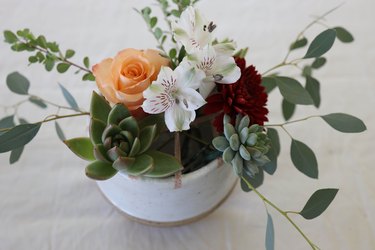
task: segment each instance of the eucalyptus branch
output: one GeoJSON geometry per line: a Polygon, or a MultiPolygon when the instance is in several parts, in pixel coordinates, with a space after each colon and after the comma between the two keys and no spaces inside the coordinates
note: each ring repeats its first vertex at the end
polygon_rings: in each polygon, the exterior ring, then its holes
{"type": "MultiPolygon", "coordinates": [[[[319,22],[319,21],[323,19],[331,13],[333,12],[344,4],[345,3],[341,3],[341,4],[331,9],[325,13],[323,15],[319,16],[305,27],[297,36],[294,42],[298,41],[304,34],[305,32],[315,24],[319,22]]],[[[291,52],[291,50],[289,49],[283,61],[284,62],[286,61],[289,56],[291,52]]]]}
{"type": "Polygon", "coordinates": [[[290,222],[293,226],[301,235],[307,242],[311,247],[313,249],[319,249],[306,235],[298,226],[288,215],[289,211],[284,211],[277,206],[260,193],[255,187],[242,176],[241,178],[251,190],[255,192],[262,200],[264,202],[272,207],[277,211],[290,222]]]}
{"type": "Polygon", "coordinates": [[[279,64],[276,65],[262,73],[262,76],[265,76],[270,72],[276,69],[286,66],[294,66],[298,68],[299,68],[298,63],[302,60],[304,59],[300,58],[297,58],[299,59],[295,59],[289,62],[284,61],[279,64]]]}
{"type": "Polygon", "coordinates": [[[283,122],[285,123],[275,124],[267,124],[263,126],[265,127],[282,127],[286,125],[299,122],[307,120],[312,118],[321,117],[320,115],[310,115],[312,116],[307,116],[307,117],[291,121],[283,122]]]}
{"type": "Polygon", "coordinates": [[[52,106],[57,107],[59,109],[63,109],[77,111],[84,112],[80,107],[78,110],[71,107],[65,106],[60,105],[47,100],[42,98],[38,96],[33,95],[29,95],[30,97],[41,101],[51,105],[52,106]]]}
{"type": "Polygon", "coordinates": [[[189,137],[195,141],[196,141],[203,145],[212,148],[210,149],[214,149],[212,145],[209,143],[208,143],[205,141],[191,134],[184,132],[183,131],[184,135],[187,135],[185,136],[189,137]]]}

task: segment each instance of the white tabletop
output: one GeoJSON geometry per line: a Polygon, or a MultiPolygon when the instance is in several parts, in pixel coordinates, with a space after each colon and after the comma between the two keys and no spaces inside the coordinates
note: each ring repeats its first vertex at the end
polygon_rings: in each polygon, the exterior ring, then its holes
{"type": "MultiPolygon", "coordinates": [[[[85,162],[75,157],[58,139],[52,123],[44,125],[36,139],[27,145],[21,161],[14,165],[8,165],[8,154],[0,154],[0,250],[39,249],[133,249],[263,249],[266,224],[266,213],[262,202],[256,195],[244,193],[238,187],[224,204],[211,215],[196,223],[174,228],[155,228],[142,225],[128,220],[102,197],[94,182],[84,176],[85,162]]],[[[348,45],[337,42],[327,56],[329,64],[316,74],[321,81],[322,101],[320,111],[310,107],[299,107],[294,118],[301,118],[311,114],[325,114],[333,112],[346,112],[357,116],[365,120],[368,130],[361,134],[342,134],[332,129],[319,119],[314,119],[289,127],[293,136],[313,148],[318,158],[320,175],[319,180],[312,180],[299,173],[292,165],[289,155],[289,138],[280,132],[283,141],[278,171],[272,176],[266,176],[265,183],[259,190],[285,210],[300,210],[315,189],[337,186],[340,190],[335,200],[323,215],[309,222],[296,216],[295,220],[321,249],[375,249],[375,170],[374,166],[375,118],[374,112],[375,102],[375,49],[374,16],[375,4],[373,0],[350,0],[326,20],[332,26],[341,25],[349,29],[355,36],[356,42],[348,45]]],[[[145,28],[143,21],[131,8],[141,8],[156,1],[117,0],[105,1],[94,0],[66,1],[48,0],[0,0],[0,30],[9,29],[13,30],[28,27],[36,34],[44,34],[48,39],[58,41],[63,49],[74,48],[78,59],[89,54],[93,63],[114,55],[123,48],[154,48],[156,44],[145,28]]],[[[254,0],[202,1],[198,6],[206,16],[218,24],[217,33],[219,37],[231,37],[242,47],[249,46],[248,63],[253,63],[262,72],[281,61],[290,43],[311,19],[342,2],[338,0],[310,0],[258,1],[254,0]]],[[[12,53],[6,43],[0,43],[0,104],[10,104],[22,100],[21,96],[11,95],[4,84],[7,73],[19,71],[31,80],[31,93],[62,104],[66,104],[57,85],[58,81],[72,92],[81,107],[88,107],[91,90],[95,88],[95,84],[81,81],[79,76],[69,73],[62,75],[55,72],[46,73],[40,65],[27,66],[27,53],[12,53]]],[[[284,218],[269,208],[274,220],[276,237],[276,249],[308,249],[308,245],[284,218]]],[[[87,134],[85,118],[59,122],[68,138],[87,134]]],[[[20,115],[31,121],[41,120],[56,109],[41,110],[35,107],[26,105],[19,110],[20,115]]],[[[279,93],[272,93],[269,98],[270,120],[274,123],[281,122],[279,93]]],[[[323,28],[318,26],[308,33],[310,39],[323,28]]],[[[5,116],[4,110],[0,110],[1,117],[5,116]]]]}

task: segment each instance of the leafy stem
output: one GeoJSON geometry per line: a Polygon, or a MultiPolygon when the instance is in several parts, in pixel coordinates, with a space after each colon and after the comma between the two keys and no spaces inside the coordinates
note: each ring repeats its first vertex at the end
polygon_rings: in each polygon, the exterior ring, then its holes
{"type": "Polygon", "coordinates": [[[30,46],[30,47],[44,53],[47,55],[53,55],[54,58],[60,61],[68,64],[88,73],[92,74],[92,71],[84,67],[72,62],[69,60],[61,56],[61,52],[59,56],[57,56],[46,49],[40,47],[35,45],[29,44],[27,45],[30,46]]]}
{"type": "Polygon", "coordinates": [[[241,178],[251,190],[255,192],[262,200],[264,202],[272,207],[277,211],[290,222],[293,226],[301,235],[307,242],[311,247],[313,249],[318,249],[318,248],[306,235],[299,227],[288,215],[289,211],[284,211],[277,206],[263,195],[249,182],[242,176],[241,178]]]}

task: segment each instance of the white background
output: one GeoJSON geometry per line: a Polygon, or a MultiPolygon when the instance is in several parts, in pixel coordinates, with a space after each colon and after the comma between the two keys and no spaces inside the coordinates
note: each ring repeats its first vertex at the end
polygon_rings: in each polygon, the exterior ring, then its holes
{"type": "MultiPolygon", "coordinates": [[[[36,249],[194,249],[263,249],[266,221],[266,213],[262,202],[253,194],[243,193],[238,186],[226,202],[210,216],[196,223],[176,228],[153,228],[129,221],[102,197],[94,182],[84,176],[85,163],[70,153],[58,139],[52,123],[44,125],[36,139],[27,146],[23,156],[17,164],[11,166],[8,162],[8,154],[0,154],[0,250],[36,249]]],[[[337,186],[340,190],[335,200],[326,212],[315,220],[307,221],[296,216],[295,220],[312,240],[323,249],[375,249],[375,170],[374,166],[375,116],[375,51],[374,18],[375,2],[371,0],[348,0],[345,5],[326,19],[330,26],[342,25],[351,31],[356,39],[354,44],[343,44],[338,41],[327,55],[329,63],[315,75],[321,80],[322,100],[320,111],[310,107],[299,108],[294,118],[300,118],[313,114],[325,114],[333,112],[344,112],[356,115],[364,120],[369,130],[361,134],[342,134],[332,129],[319,119],[314,119],[288,127],[293,136],[313,148],[318,158],[320,175],[319,180],[312,180],[299,173],[293,166],[289,157],[290,139],[281,132],[283,142],[278,171],[272,176],[268,176],[260,191],[285,210],[300,210],[315,189],[337,186]]],[[[59,41],[61,48],[72,48],[77,51],[76,60],[88,55],[93,63],[114,55],[123,48],[154,48],[156,44],[146,29],[142,19],[133,11],[133,7],[140,8],[155,2],[150,1],[48,0],[0,0],[0,30],[9,29],[14,30],[28,27],[36,34],[44,34],[48,39],[59,41]]],[[[342,0],[306,0],[260,1],[252,0],[212,1],[204,0],[198,6],[207,18],[217,23],[217,35],[222,38],[230,37],[237,41],[239,47],[249,46],[248,62],[256,65],[261,73],[282,60],[290,43],[312,18],[340,4],[342,0]]],[[[71,72],[63,75],[54,72],[46,73],[40,65],[27,66],[27,53],[13,53],[7,44],[0,42],[0,104],[7,105],[20,101],[24,97],[12,95],[6,87],[5,80],[8,72],[19,71],[31,80],[30,92],[50,100],[66,105],[57,85],[59,81],[72,92],[81,107],[87,109],[91,90],[95,88],[95,84],[81,81],[79,77],[71,72]]],[[[270,208],[274,220],[276,235],[276,249],[308,249],[308,245],[286,220],[270,208]]],[[[68,138],[86,134],[87,119],[74,119],[60,122],[68,138]]],[[[26,104],[18,113],[30,121],[38,121],[56,110],[52,108],[43,111],[26,104]]],[[[271,124],[281,122],[279,93],[271,93],[269,104],[271,124]]],[[[310,39],[325,27],[316,26],[307,34],[310,39]]],[[[302,50],[291,56],[295,58],[304,54],[302,50]]],[[[5,116],[4,109],[0,110],[1,117],[5,116]]]]}

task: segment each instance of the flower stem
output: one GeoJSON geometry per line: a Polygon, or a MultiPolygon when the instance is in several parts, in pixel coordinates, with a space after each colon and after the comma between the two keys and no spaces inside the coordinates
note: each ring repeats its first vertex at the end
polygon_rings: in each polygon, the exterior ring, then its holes
{"type": "Polygon", "coordinates": [[[293,226],[301,235],[307,242],[311,247],[313,249],[317,249],[317,247],[306,235],[298,226],[288,215],[287,213],[290,213],[290,211],[286,212],[281,209],[269,200],[264,196],[249,182],[242,176],[241,178],[251,190],[255,192],[262,200],[264,202],[272,207],[287,219],[293,226]]]}
{"type": "Polygon", "coordinates": [[[181,163],[181,149],[180,136],[180,132],[175,132],[174,137],[174,151],[175,157],[178,161],[179,162],[181,163]]]}

